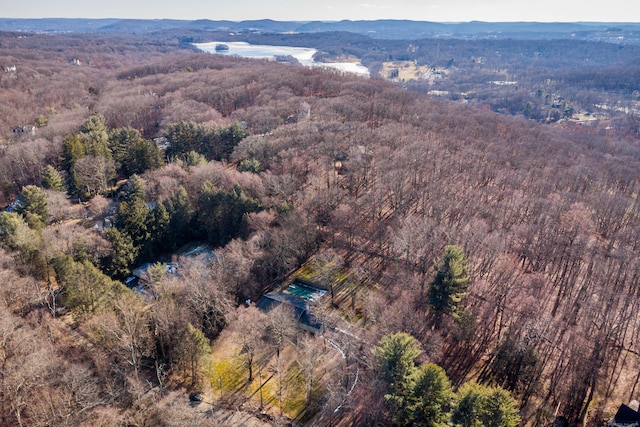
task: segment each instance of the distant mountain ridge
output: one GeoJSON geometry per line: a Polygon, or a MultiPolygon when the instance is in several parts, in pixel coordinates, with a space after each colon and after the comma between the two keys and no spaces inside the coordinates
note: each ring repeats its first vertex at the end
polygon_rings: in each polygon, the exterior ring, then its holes
{"type": "Polygon", "coordinates": [[[612,35],[622,40],[627,33],[638,39],[640,31],[640,23],[577,22],[573,23],[513,22],[487,22],[477,21],[454,23],[404,20],[312,21],[276,21],[268,19],[243,21],[213,20],[203,19],[190,21],[186,20],[160,19],[93,19],[55,18],[33,19],[0,18],[0,31],[36,32],[41,33],[66,33],[81,32],[142,34],[168,30],[203,31],[258,32],[285,33],[305,33],[341,31],[365,35],[375,38],[396,39],[443,38],[522,38],[531,39],[605,37],[612,35]]]}

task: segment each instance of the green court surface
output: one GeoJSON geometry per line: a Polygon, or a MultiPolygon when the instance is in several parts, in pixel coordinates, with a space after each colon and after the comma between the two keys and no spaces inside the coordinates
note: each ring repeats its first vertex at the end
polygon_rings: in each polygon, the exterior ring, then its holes
{"type": "Polygon", "coordinates": [[[303,283],[298,280],[294,280],[287,288],[285,292],[294,295],[298,296],[308,301],[314,301],[318,299],[324,295],[328,291],[323,290],[307,285],[303,283]]]}

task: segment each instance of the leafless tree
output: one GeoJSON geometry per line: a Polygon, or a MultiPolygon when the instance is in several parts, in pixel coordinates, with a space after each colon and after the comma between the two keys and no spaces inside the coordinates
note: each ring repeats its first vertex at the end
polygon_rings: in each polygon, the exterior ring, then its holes
{"type": "Polygon", "coordinates": [[[239,346],[239,356],[248,371],[248,382],[253,381],[255,364],[263,353],[266,345],[264,338],[265,324],[267,317],[254,306],[244,307],[236,308],[237,317],[233,323],[233,330],[237,339],[237,343],[239,346]]]}

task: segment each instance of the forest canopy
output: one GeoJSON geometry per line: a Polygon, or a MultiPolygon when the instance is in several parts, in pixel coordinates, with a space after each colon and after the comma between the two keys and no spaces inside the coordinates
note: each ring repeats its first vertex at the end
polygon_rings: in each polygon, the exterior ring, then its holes
{"type": "Polygon", "coordinates": [[[272,425],[284,420],[321,425],[550,425],[556,420],[600,426],[623,400],[637,393],[640,348],[637,297],[640,212],[638,204],[640,148],[632,132],[576,125],[551,126],[406,90],[384,80],[268,62],[199,54],[169,41],[90,37],[0,35],[2,54],[14,58],[19,72],[0,76],[10,114],[5,117],[0,158],[0,189],[4,210],[0,215],[0,352],[0,425],[160,425],[164,423],[217,425],[187,402],[191,393],[221,417],[243,405],[245,413],[272,425]],[[287,307],[263,313],[254,306],[261,296],[296,277],[323,289],[325,296],[309,305],[326,332],[320,337],[300,330],[287,307]],[[26,121],[44,115],[35,133],[12,134],[8,121],[26,121]],[[144,265],[143,289],[128,280],[144,265]]]}

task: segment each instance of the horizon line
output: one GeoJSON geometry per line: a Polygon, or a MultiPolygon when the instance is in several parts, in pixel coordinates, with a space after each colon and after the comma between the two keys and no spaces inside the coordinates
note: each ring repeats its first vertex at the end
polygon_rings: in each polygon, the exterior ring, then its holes
{"type": "Polygon", "coordinates": [[[60,16],[42,17],[4,17],[0,16],[0,20],[104,20],[154,21],[172,21],[191,22],[202,21],[221,22],[225,21],[237,23],[247,22],[266,21],[289,23],[312,23],[316,22],[325,23],[358,22],[395,21],[401,22],[405,21],[419,23],[450,24],[468,24],[473,23],[496,24],[516,24],[520,23],[527,24],[623,24],[640,25],[640,22],[634,21],[614,21],[608,20],[604,21],[584,20],[574,21],[556,20],[552,21],[538,20],[512,20],[496,21],[478,20],[456,21],[442,21],[420,20],[405,18],[387,18],[365,19],[352,19],[348,18],[332,20],[308,20],[302,19],[284,20],[269,18],[247,19],[220,19],[200,18],[196,19],[174,18],[144,18],[122,17],[64,17],[60,16]]]}

